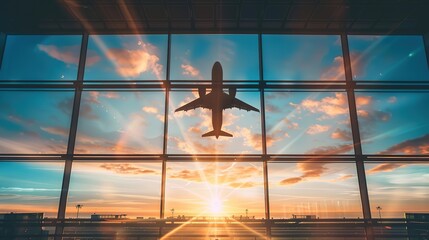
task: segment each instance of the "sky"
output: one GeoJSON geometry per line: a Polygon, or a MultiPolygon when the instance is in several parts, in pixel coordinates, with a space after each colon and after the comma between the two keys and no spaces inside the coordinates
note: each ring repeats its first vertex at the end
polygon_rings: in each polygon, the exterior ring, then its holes
{"type": "MultiPolygon", "coordinates": [[[[164,130],[167,131],[166,154],[262,154],[262,128],[261,113],[230,109],[223,111],[223,130],[232,134],[234,138],[201,138],[202,134],[212,130],[210,110],[201,109],[185,112],[174,112],[177,108],[199,97],[196,89],[172,89],[165,117],[165,92],[161,90],[113,89],[84,89],[80,105],[75,154],[163,154],[164,130]]],[[[345,91],[287,91],[271,90],[264,92],[268,155],[307,154],[354,155],[347,96],[345,91]]],[[[176,215],[244,216],[247,208],[249,216],[264,217],[264,200],[262,164],[249,162],[237,163],[201,162],[193,158],[186,162],[167,162],[166,197],[166,217],[174,207],[176,215]]],[[[294,214],[314,214],[321,218],[362,217],[355,165],[351,163],[305,162],[269,163],[268,168],[270,206],[273,217],[289,218],[294,214]]],[[[81,217],[87,217],[93,213],[127,214],[131,217],[159,217],[161,180],[161,166],[159,162],[74,162],[66,217],[76,217],[76,204],[82,204],[81,217]]],[[[74,92],[59,89],[0,91],[0,154],[66,154],[74,92]]],[[[363,154],[416,155],[429,153],[428,92],[420,91],[358,91],[355,96],[363,154]]],[[[225,80],[260,81],[258,35],[183,35],[171,35],[170,79],[178,82],[210,80],[213,62],[221,61],[225,80]]],[[[159,81],[167,78],[167,35],[94,35],[89,38],[84,81],[159,81]]],[[[293,80],[328,80],[345,81],[340,36],[284,35],[262,35],[263,79],[268,81],[293,80]]],[[[418,36],[349,36],[350,53],[354,80],[381,81],[428,81],[429,74],[422,38],[418,36]]],[[[8,36],[0,74],[0,80],[32,80],[63,81],[76,79],[82,36],[8,36]]],[[[0,212],[17,212],[40,211],[51,217],[56,216],[64,162],[0,162],[0,212]]],[[[381,206],[383,216],[401,217],[405,211],[427,212],[428,188],[427,164],[387,163],[365,163],[372,214],[378,216],[375,206],[381,206]]],[[[235,97],[261,110],[261,92],[239,89],[235,97]]]]}

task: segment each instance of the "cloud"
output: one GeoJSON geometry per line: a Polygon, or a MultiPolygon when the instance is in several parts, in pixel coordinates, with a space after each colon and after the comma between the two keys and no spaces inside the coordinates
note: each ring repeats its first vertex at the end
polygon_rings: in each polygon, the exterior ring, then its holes
{"type": "Polygon", "coordinates": [[[69,129],[57,127],[40,127],[41,129],[42,130],[50,134],[66,137],[70,136],[69,135],[69,129]]]}
{"type": "Polygon", "coordinates": [[[279,182],[280,185],[290,185],[305,181],[309,178],[318,178],[328,170],[329,169],[324,166],[329,163],[303,162],[299,162],[301,163],[297,163],[297,167],[302,173],[302,175],[298,177],[286,178],[279,182]]]}
{"type": "Polygon", "coordinates": [[[416,138],[404,141],[391,147],[384,151],[380,152],[380,154],[429,154],[429,134],[426,134],[426,135],[416,138]]]}
{"type": "Polygon", "coordinates": [[[57,108],[62,112],[67,115],[71,115],[72,114],[73,102],[74,101],[73,98],[68,98],[64,100],[63,100],[57,104],[57,108]]]}
{"type": "Polygon", "coordinates": [[[332,146],[326,146],[318,147],[314,148],[307,152],[307,154],[314,154],[327,155],[344,154],[349,152],[353,149],[353,145],[351,144],[342,144],[344,145],[332,146]]]}
{"type": "Polygon", "coordinates": [[[172,172],[169,176],[169,178],[178,179],[195,182],[207,182],[214,185],[227,185],[236,188],[249,188],[254,187],[260,185],[260,184],[250,181],[246,181],[246,179],[254,178],[256,176],[261,176],[262,174],[261,169],[252,165],[250,166],[238,166],[234,163],[230,164],[223,164],[219,165],[214,163],[207,164],[203,169],[197,170],[192,170],[186,169],[178,171],[170,171],[172,172]]]}
{"type": "Polygon", "coordinates": [[[88,104],[82,103],[80,109],[80,113],[81,117],[83,117],[91,120],[95,120],[99,119],[99,116],[98,116],[93,112],[92,107],[88,104]]]}
{"type": "Polygon", "coordinates": [[[329,130],[330,128],[330,126],[326,125],[322,125],[316,124],[311,126],[307,129],[306,133],[312,135],[313,135],[325,132],[329,130]]]}
{"type": "Polygon", "coordinates": [[[330,118],[340,115],[348,114],[347,97],[345,93],[335,93],[335,96],[331,97],[325,97],[319,101],[311,99],[307,99],[303,100],[300,104],[291,104],[299,109],[303,109],[309,111],[313,113],[321,113],[330,118]]]}
{"type": "Polygon", "coordinates": [[[391,113],[386,112],[377,110],[370,110],[358,109],[357,112],[358,116],[370,122],[383,121],[385,122],[390,120],[391,116],[391,113]]]}
{"type": "Polygon", "coordinates": [[[345,141],[351,141],[352,139],[352,135],[350,131],[346,130],[343,130],[338,128],[331,134],[331,138],[333,139],[337,139],[345,141]]]}
{"type": "Polygon", "coordinates": [[[159,63],[160,59],[156,54],[152,53],[149,47],[148,48],[145,43],[143,49],[130,50],[119,48],[111,48],[106,51],[107,58],[115,64],[116,72],[121,76],[127,78],[137,78],[140,74],[151,71],[159,80],[163,78],[162,74],[163,66],[159,63]]]}
{"type": "Polygon", "coordinates": [[[11,122],[18,124],[25,127],[30,126],[35,124],[35,120],[29,119],[25,119],[19,116],[10,114],[11,115],[8,115],[7,119],[11,122]]]}
{"type": "Polygon", "coordinates": [[[403,166],[405,164],[395,163],[383,163],[381,164],[380,164],[367,171],[368,174],[372,174],[382,172],[390,172],[394,170],[403,166]]]}
{"type": "MultiPolygon", "coordinates": [[[[253,132],[249,129],[244,127],[242,128],[238,127],[239,131],[235,132],[234,135],[236,137],[243,137],[245,146],[249,146],[256,150],[261,150],[262,146],[262,135],[258,133],[251,133],[253,132]]],[[[273,140],[270,136],[270,141],[267,137],[267,145],[270,144],[270,145],[273,144],[273,140]]]]}
{"type": "Polygon", "coordinates": [[[182,74],[186,76],[197,77],[199,76],[200,72],[197,68],[189,64],[181,64],[181,68],[183,69],[182,74]]]}
{"type": "Polygon", "coordinates": [[[346,174],[348,175],[343,175],[331,181],[333,182],[344,181],[346,180],[354,177],[354,175],[350,174],[346,174]]]}
{"type": "Polygon", "coordinates": [[[320,79],[325,80],[345,80],[344,65],[343,57],[341,56],[336,56],[333,61],[332,65],[324,70],[321,74],[320,79]]]}
{"type": "MultiPolygon", "coordinates": [[[[53,45],[48,45],[40,44],[36,46],[40,51],[44,52],[51,57],[67,64],[73,64],[77,65],[79,63],[80,49],[80,45],[69,46],[65,46],[61,47],[53,45]]],[[[100,57],[93,52],[88,50],[86,62],[86,66],[90,66],[96,63],[100,60],[100,57]]]]}
{"type": "Polygon", "coordinates": [[[141,168],[127,163],[110,163],[108,164],[106,163],[101,165],[98,167],[105,169],[119,174],[130,175],[150,174],[159,174],[154,170],[141,168]]]}
{"type": "Polygon", "coordinates": [[[154,107],[153,107],[146,106],[142,108],[143,111],[147,113],[151,113],[156,114],[158,113],[158,109],[154,107]]]}
{"type": "Polygon", "coordinates": [[[286,118],[284,119],[283,120],[283,121],[286,125],[288,129],[295,129],[299,128],[299,124],[295,122],[293,122],[287,118],[286,118]]]}
{"type": "Polygon", "coordinates": [[[393,103],[392,104],[397,102],[397,97],[393,96],[389,98],[388,101],[389,103],[393,103]]]}
{"type": "Polygon", "coordinates": [[[372,102],[372,97],[370,96],[358,96],[356,99],[356,103],[358,108],[359,107],[371,104],[372,102]]]}

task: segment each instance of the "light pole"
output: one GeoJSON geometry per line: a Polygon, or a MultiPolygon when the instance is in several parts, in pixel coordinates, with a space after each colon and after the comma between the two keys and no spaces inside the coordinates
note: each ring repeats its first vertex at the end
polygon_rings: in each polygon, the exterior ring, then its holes
{"type": "Polygon", "coordinates": [[[246,214],[246,219],[248,219],[248,209],[245,210],[246,214]]]}
{"type": "Polygon", "coordinates": [[[377,209],[379,214],[379,218],[381,219],[381,213],[382,207],[378,206],[375,208],[377,209]]]}
{"type": "Polygon", "coordinates": [[[171,210],[172,215],[172,219],[174,219],[174,213],[175,209],[173,207],[171,210]]]}
{"type": "Polygon", "coordinates": [[[78,218],[79,214],[79,210],[84,206],[82,204],[78,204],[75,206],[77,210],[77,214],[76,218],[78,218]]]}

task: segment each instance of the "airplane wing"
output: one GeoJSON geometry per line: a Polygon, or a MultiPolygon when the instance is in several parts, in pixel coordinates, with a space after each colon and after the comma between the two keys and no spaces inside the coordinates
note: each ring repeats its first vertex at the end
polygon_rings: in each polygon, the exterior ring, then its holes
{"type": "Polygon", "coordinates": [[[260,111],[256,108],[236,98],[234,98],[229,95],[225,93],[224,94],[223,96],[224,100],[224,104],[223,109],[229,108],[233,108],[233,107],[244,110],[250,111],[254,111],[258,112],[260,111]]]}
{"type": "Polygon", "coordinates": [[[214,94],[209,93],[209,94],[194,100],[176,109],[175,112],[182,111],[186,111],[201,107],[202,108],[212,109],[212,105],[213,101],[212,100],[213,96],[212,95],[214,94]]]}

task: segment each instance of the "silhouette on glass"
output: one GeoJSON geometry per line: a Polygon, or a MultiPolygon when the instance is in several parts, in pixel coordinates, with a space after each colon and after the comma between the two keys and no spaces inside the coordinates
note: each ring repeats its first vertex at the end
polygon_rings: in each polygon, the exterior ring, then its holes
{"type": "Polygon", "coordinates": [[[236,98],[235,99],[236,92],[236,88],[229,88],[229,95],[223,91],[223,73],[221,64],[219,62],[215,62],[212,69],[212,83],[211,92],[206,95],[206,91],[205,87],[198,88],[199,98],[176,109],[175,112],[182,111],[186,111],[201,107],[202,108],[212,109],[212,122],[213,130],[202,135],[202,137],[206,137],[215,136],[217,139],[220,136],[233,137],[233,135],[222,130],[222,121],[223,117],[222,112],[225,109],[232,108],[236,108],[249,111],[254,111],[259,112],[258,109],[236,98]]]}

